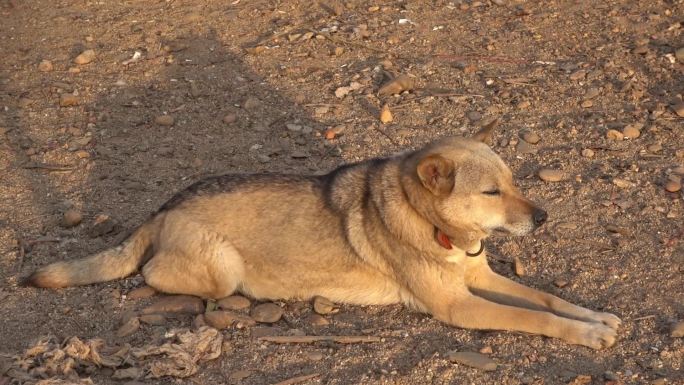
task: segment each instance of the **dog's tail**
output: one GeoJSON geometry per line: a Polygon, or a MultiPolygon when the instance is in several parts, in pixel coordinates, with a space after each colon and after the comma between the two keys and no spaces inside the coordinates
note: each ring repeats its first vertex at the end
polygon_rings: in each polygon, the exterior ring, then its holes
{"type": "Polygon", "coordinates": [[[136,270],[142,262],[158,231],[158,220],[151,219],[141,226],[130,236],[118,246],[101,252],[82,259],[54,263],[39,269],[23,281],[22,285],[51,288],[56,288],[83,285],[122,278],[136,270]]]}

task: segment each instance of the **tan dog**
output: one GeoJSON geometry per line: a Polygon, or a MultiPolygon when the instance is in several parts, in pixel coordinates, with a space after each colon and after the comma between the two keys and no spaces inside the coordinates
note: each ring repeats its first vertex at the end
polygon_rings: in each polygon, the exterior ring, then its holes
{"type": "Polygon", "coordinates": [[[84,259],[61,262],[41,268],[26,280],[28,284],[43,287],[82,285],[125,277],[141,266],[147,284],[163,292],[189,294],[207,298],[222,298],[237,291],[258,299],[307,299],[317,295],[349,304],[384,304],[401,303],[431,314],[443,322],[464,328],[510,330],[539,334],[598,349],[613,345],[620,320],[612,314],[593,311],[517,283],[493,272],[488,265],[482,243],[490,234],[526,235],[546,221],[547,213],[522,196],[513,183],[511,171],[484,142],[493,123],[471,138],[446,138],[412,153],[343,166],[324,176],[249,175],[228,175],[204,179],[175,196],[119,246],[84,259]]]}

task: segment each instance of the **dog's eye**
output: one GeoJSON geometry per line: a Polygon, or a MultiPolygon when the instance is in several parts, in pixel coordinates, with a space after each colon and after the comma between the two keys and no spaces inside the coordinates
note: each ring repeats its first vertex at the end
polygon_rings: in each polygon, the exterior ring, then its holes
{"type": "Polygon", "coordinates": [[[490,190],[484,191],[483,194],[488,195],[490,195],[495,196],[500,195],[500,191],[497,189],[492,189],[490,190]]]}

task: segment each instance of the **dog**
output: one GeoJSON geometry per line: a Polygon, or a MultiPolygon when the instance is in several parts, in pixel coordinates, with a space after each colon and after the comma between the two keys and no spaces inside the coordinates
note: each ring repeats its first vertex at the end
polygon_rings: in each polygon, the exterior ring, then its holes
{"type": "Polygon", "coordinates": [[[511,171],[487,144],[496,120],[470,137],[446,137],[413,152],[341,166],[326,175],[306,176],[269,174],[227,175],[205,178],[174,196],[118,246],[83,259],[60,262],[38,269],[24,282],[30,286],[54,288],[88,284],[122,278],[141,268],[146,283],[159,291],[217,299],[239,292],[256,299],[308,299],[318,295],[340,303],[373,305],[401,303],[459,328],[518,331],[558,338],[570,343],[597,349],[613,346],[621,320],[613,314],[593,311],[520,284],[493,272],[487,262],[483,240],[492,235],[527,235],[547,221],[547,213],[520,193],[514,184],[511,171]]]}

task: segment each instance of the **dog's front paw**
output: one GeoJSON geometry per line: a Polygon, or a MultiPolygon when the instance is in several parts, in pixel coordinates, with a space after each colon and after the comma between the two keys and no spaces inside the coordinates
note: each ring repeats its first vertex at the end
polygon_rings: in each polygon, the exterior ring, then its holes
{"type": "Polygon", "coordinates": [[[599,349],[611,347],[615,343],[617,333],[615,329],[602,323],[591,323],[578,321],[570,335],[566,338],[568,342],[575,344],[582,345],[595,349],[599,349]]]}
{"type": "Polygon", "coordinates": [[[596,322],[600,322],[606,325],[615,330],[617,330],[622,323],[621,319],[613,314],[605,312],[594,312],[594,317],[592,317],[596,322]]]}

